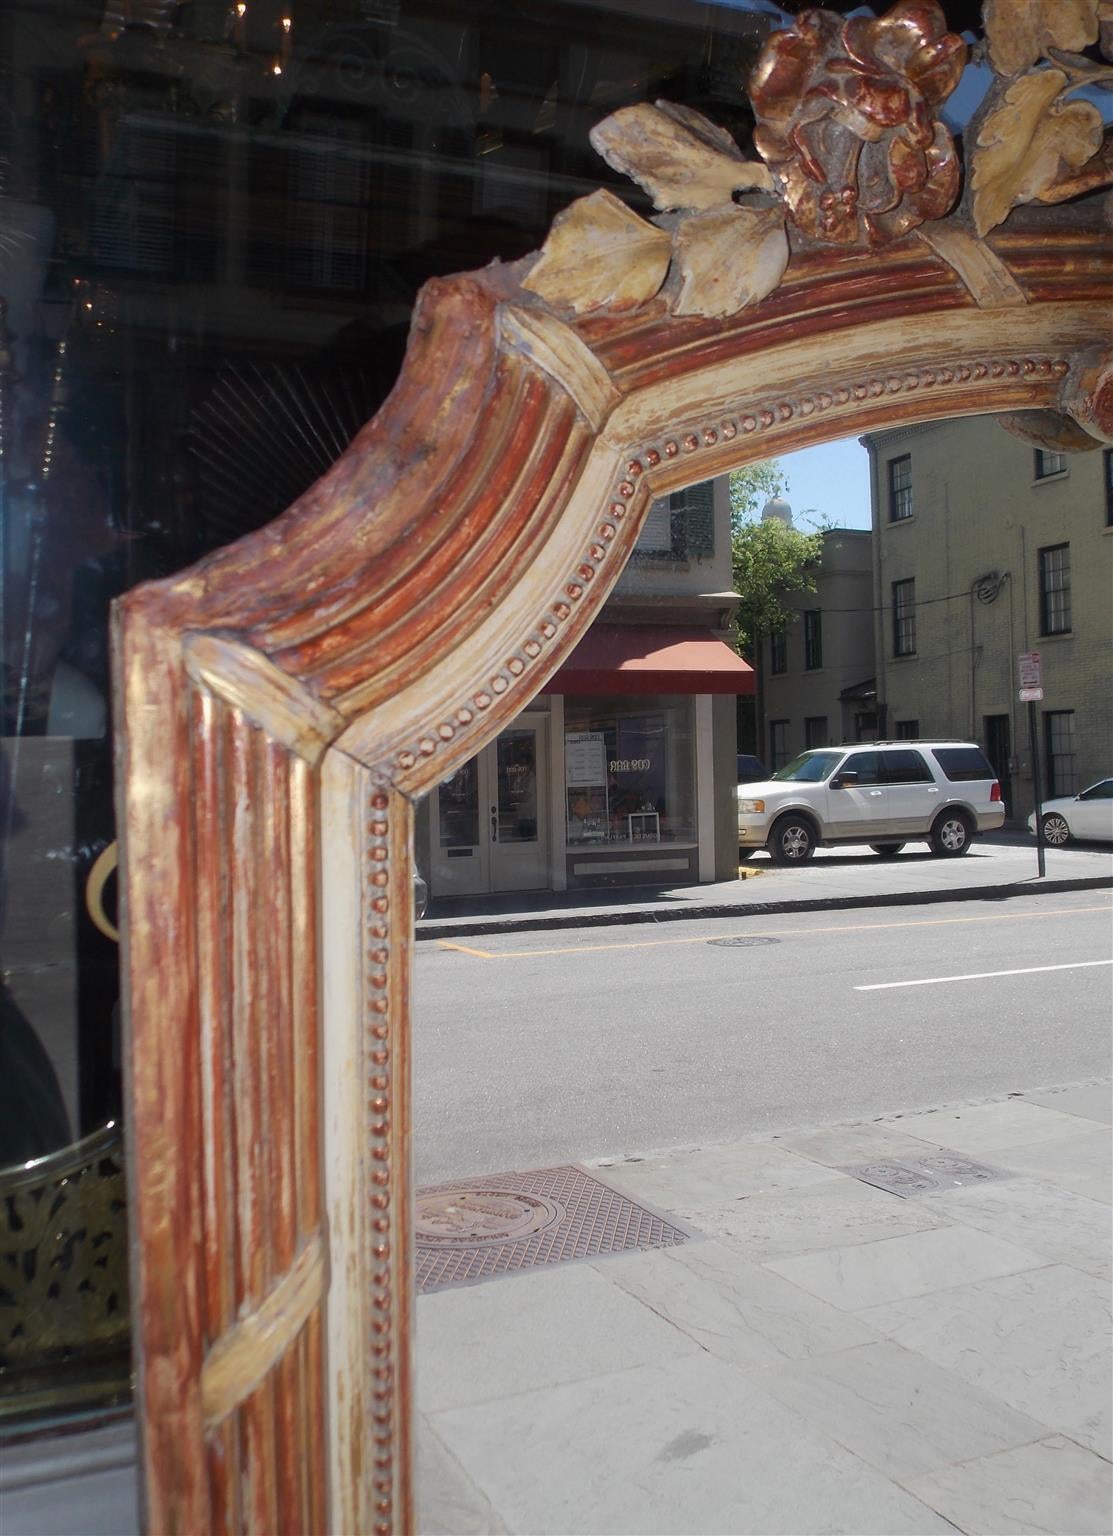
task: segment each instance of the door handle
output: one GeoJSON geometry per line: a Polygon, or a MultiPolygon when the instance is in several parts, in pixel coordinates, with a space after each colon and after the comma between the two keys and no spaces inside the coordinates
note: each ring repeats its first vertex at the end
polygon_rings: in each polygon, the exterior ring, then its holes
{"type": "Polygon", "coordinates": [[[490,808],[491,824],[491,842],[498,842],[498,822],[497,807],[493,806],[490,808]]]}

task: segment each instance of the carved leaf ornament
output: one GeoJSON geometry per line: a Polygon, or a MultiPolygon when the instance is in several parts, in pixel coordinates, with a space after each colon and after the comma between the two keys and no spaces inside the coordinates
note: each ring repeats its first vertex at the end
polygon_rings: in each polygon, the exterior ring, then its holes
{"type": "Polygon", "coordinates": [[[978,134],[972,174],[974,223],[980,236],[1002,222],[1014,206],[1036,200],[1053,188],[1066,172],[1084,165],[1099,149],[1103,130],[1100,113],[1090,102],[1062,100],[1069,79],[1062,70],[1047,68],[1027,72],[1008,87],[1002,105],[986,117],[978,134]]]}
{"type": "Polygon", "coordinates": [[[991,63],[998,74],[1010,77],[1030,68],[1051,49],[1078,51],[1092,44],[1098,37],[1098,0],[987,0],[984,14],[991,63]]]}
{"type": "Polygon", "coordinates": [[[1063,201],[1113,181],[1113,156],[1097,107],[1076,95],[1083,86],[1108,85],[1113,70],[1083,55],[1113,16],[1109,0],[988,0],[985,47],[997,77],[966,136],[970,151],[965,198],[958,208],[964,172],[956,145],[937,111],[958,86],[970,49],[947,28],[937,0],[902,0],[882,17],[844,17],[821,10],[803,11],[792,28],[770,35],[749,83],[759,161],[746,160],[728,133],[693,110],[661,102],[624,108],[594,128],[591,142],[607,162],[647,191],[659,216],[648,222],[605,191],[577,201],[561,216],[523,284],[551,304],[577,315],[636,307],[661,298],[672,315],[725,318],[756,304],[778,287],[794,250],[811,244],[879,247],[918,233],[953,266],[979,304],[1023,303],[1024,296],[984,237],[1021,204],[1063,201]]]}

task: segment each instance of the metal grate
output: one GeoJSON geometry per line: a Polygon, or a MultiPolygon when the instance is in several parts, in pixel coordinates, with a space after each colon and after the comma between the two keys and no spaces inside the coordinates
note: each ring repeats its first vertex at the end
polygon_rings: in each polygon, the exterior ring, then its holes
{"type": "Polygon", "coordinates": [[[454,1181],[420,1189],[417,1194],[415,1243],[418,1290],[427,1292],[537,1266],[629,1250],[666,1248],[686,1241],[688,1232],[626,1197],[575,1165],[564,1166],[454,1181]]]}
{"type": "Polygon", "coordinates": [[[978,1163],[954,1153],[945,1152],[901,1161],[887,1161],[844,1166],[838,1170],[868,1184],[901,1197],[922,1194],[943,1192],[954,1188],[998,1180],[1009,1177],[1006,1171],[978,1163]]]}

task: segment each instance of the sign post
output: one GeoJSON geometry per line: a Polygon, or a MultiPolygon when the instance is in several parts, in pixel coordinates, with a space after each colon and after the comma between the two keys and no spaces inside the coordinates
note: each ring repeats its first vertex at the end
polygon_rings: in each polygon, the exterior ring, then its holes
{"type": "Polygon", "coordinates": [[[1038,878],[1045,876],[1045,842],[1042,821],[1042,792],[1038,743],[1036,704],[1044,699],[1040,652],[1020,653],[1019,660],[1019,700],[1028,706],[1029,753],[1032,766],[1033,791],[1034,795],[1038,878]]]}

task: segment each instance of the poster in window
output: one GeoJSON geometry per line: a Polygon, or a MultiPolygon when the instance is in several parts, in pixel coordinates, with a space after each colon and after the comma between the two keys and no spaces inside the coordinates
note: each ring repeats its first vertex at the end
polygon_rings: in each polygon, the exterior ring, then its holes
{"type": "Polygon", "coordinates": [[[580,732],[565,734],[565,767],[567,787],[590,786],[604,786],[607,781],[605,738],[603,732],[580,732]]]}

